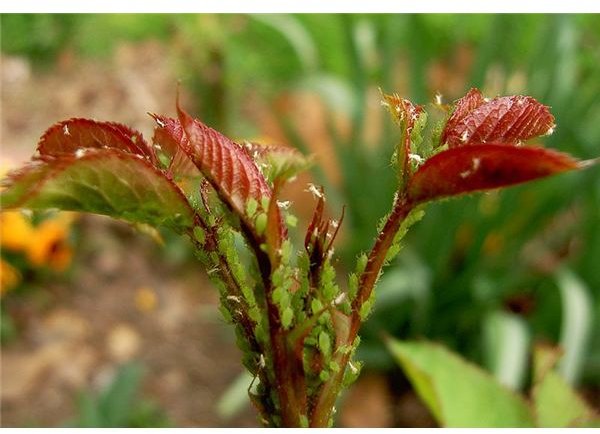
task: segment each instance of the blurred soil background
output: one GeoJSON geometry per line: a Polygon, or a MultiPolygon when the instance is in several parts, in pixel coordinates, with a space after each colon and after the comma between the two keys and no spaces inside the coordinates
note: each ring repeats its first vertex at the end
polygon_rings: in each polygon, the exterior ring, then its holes
{"type": "MultiPolygon", "coordinates": [[[[147,112],[175,115],[174,98],[179,79],[184,103],[192,113],[230,136],[291,144],[316,155],[319,167],[286,191],[301,222],[305,222],[315,204],[305,190],[307,181],[324,183],[332,193],[331,214],[338,215],[340,203],[354,209],[341,235],[341,266],[350,269],[357,252],[368,247],[376,220],[386,212],[395,176],[388,163],[395,136],[380,105],[378,85],[424,103],[440,92],[448,103],[476,84],[489,94],[527,92],[552,105],[560,123],[555,145],[584,159],[599,155],[598,96],[599,34],[597,17],[495,17],[291,16],[2,16],[0,162],[3,172],[28,161],[41,134],[55,122],[73,117],[116,121],[139,129],[149,141],[153,126],[147,112]],[[507,26],[516,32],[505,40],[495,32],[507,26]]],[[[62,236],[35,236],[30,242],[42,246],[47,262],[34,266],[3,245],[3,288],[0,408],[2,426],[202,426],[259,426],[254,412],[246,402],[240,357],[232,330],[218,314],[218,297],[184,240],[165,232],[157,234],[100,216],[71,216],[62,236]],[[127,413],[109,422],[102,396],[119,396],[127,413]]],[[[600,252],[599,172],[542,182],[537,190],[518,187],[506,193],[436,205],[409,241],[405,252],[380,284],[380,310],[365,328],[362,354],[367,369],[346,395],[338,411],[339,427],[436,426],[378,339],[382,330],[401,338],[436,339],[492,371],[499,355],[489,347],[500,343],[485,332],[516,324],[520,334],[499,352],[525,352],[510,387],[526,389],[529,343],[538,340],[558,344],[578,339],[576,376],[571,380],[595,408],[600,408],[600,343],[597,334],[600,312],[600,277],[594,260],[600,252]],[[564,312],[565,295],[557,289],[555,271],[569,266],[584,285],[584,311],[564,312]],[[582,336],[564,337],[564,321],[587,317],[582,336]]],[[[3,220],[4,231],[14,230],[3,220]]]]}
{"type": "MultiPolygon", "coordinates": [[[[24,296],[16,300],[5,300],[5,306],[14,318],[19,337],[2,348],[2,426],[60,426],[76,416],[77,393],[89,388],[99,389],[112,381],[120,365],[135,359],[145,367],[142,394],[166,410],[166,415],[174,426],[256,426],[256,418],[250,410],[227,422],[219,419],[214,405],[241,369],[233,335],[217,311],[217,294],[209,284],[204,272],[188,258],[173,259],[159,243],[124,224],[98,216],[81,216],[77,223],[73,260],[68,276],[44,281],[34,281],[24,296]]],[[[2,162],[13,167],[28,160],[44,128],[59,120],[77,116],[115,120],[132,125],[150,136],[152,125],[145,112],[172,113],[176,79],[165,59],[165,47],[157,43],[125,44],[104,62],[81,59],[68,52],[61,54],[54,69],[37,73],[26,58],[2,55],[2,162]]],[[[186,254],[185,248],[179,245],[179,257],[186,254]]]]}

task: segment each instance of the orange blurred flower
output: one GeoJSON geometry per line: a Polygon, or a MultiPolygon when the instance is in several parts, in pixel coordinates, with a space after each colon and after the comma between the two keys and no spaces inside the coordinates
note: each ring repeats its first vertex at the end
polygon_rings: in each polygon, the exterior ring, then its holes
{"type": "Polygon", "coordinates": [[[47,266],[57,271],[62,271],[66,269],[71,262],[72,256],[72,250],[68,240],[68,225],[58,219],[51,219],[43,222],[35,228],[35,233],[33,238],[29,244],[26,252],[29,262],[34,266],[47,266]]]}
{"type": "Polygon", "coordinates": [[[0,297],[14,288],[20,283],[21,279],[21,275],[19,271],[14,267],[4,260],[0,259],[0,297]]]}
{"type": "Polygon", "coordinates": [[[63,271],[71,264],[72,250],[68,239],[70,226],[77,214],[73,213],[62,212],[44,221],[37,226],[33,226],[27,217],[19,211],[8,211],[0,214],[0,247],[17,252],[23,252],[33,267],[47,266],[57,271],[63,271]]]}
{"type": "Polygon", "coordinates": [[[34,229],[29,220],[19,211],[8,211],[0,213],[0,247],[15,251],[22,251],[26,250],[28,245],[33,237],[34,229]]]}

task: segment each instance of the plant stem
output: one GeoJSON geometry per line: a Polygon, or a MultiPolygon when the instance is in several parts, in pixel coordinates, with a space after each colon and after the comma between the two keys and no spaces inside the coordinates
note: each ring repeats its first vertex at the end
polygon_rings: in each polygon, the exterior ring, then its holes
{"type": "Polygon", "coordinates": [[[353,340],[361,323],[360,318],[360,310],[363,304],[369,299],[376,284],[383,266],[389,249],[393,243],[394,238],[404,220],[416,205],[408,200],[405,194],[398,196],[395,200],[393,208],[369,255],[366,267],[360,277],[357,295],[352,302],[352,326],[350,334],[350,338],[353,340]]]}
{"type": "MultiPolygon", "coordinates": [[[[229,306],[228,310],[237,314],[232,316],[234,321],[241,329],[252,351],[258,355],[262,352],[261,347],[256,338],[254,331],[256,324],[248,315],[249,307],[246,300],[243,295],[240,284],[231,270],[231,266],[226,257],[217,249],[217,236],[215,228],[210,226],[206,222],[200,215],[196,213],[195,218],[195,226],[200,228],[204,231],[206,238],[205,243],[200,243],[194,235],[193,230],[189,231],[188,235],[196,249],[199,251],[204,250],[216,253],[218,258],[218,272],[220,277],[225,285],[237,299],[240,307],[230,306],[232,302],[226,297],[222,297],[221,302],[229,306]]],[[[263,369],[258,369],[257,374],[263,384],[268,385],[268,379],[263,369]]],[[[269,415],[265,414],[265,410],[258,407],[257,408],[262,417],[266,419],[269,415]]]]}
{"type": "MultiPolygon", "coordinates": [[[[305,414],[306,399],[301,397],[306,393],[305,388],[297,387],[297,381],[303,377],[301,372],[297,372],[297,364],[294,360],[294,355],[289,347],[287,334],[282,324],[278,307],[273,301],[272,296],[273,290],[271,276],[276,267],[279,258],[272,262],[268,255],[257,246],[251,243],[257,259],[265,290],[265,302],[267,313],[271,355],[275,387],[279,405],[282,427],[300,427],[300,414],[305,414]]],[[[275,426],[275,421],[270,420],[275,426]]]]}
{"type": "MultiPolygon", "coordinates": [[[[384,226],[370,252],[366,267],[360,277],[357,295],[352,302],[351,323],[347,345],[353,345],[358,334],[361,322],[360,310],[364,303],[369,299],[376,284],[388,251],[392,244],[395,236],[403,222],[415,205],[408,200],[405,195],[401,195],[395,200],[393,208],[384,226]]],[[[324,386],[320,393],[310,421],[310,427],[327,427],[329,420],[338,395],[341,389],[345,371],[351,356],[351,352],[338,355],[336,361],[342,369],[335,373],[324,386]]]]}

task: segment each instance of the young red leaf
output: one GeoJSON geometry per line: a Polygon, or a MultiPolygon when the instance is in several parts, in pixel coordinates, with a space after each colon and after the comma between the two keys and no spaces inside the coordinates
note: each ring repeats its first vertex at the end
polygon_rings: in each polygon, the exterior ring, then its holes
{"type": "Polygon", "coordinates": [[[399,172],[401,185],[405,184],[410,176],[409,158],[412,151],[411,146],[412,142],[411,138],[411,134],[418,118],[423,112],[423,106],[415,106],[412,102],[397,95],[390,95],[384,94],[383,98],[393,119],[401,127],[401,139],[397,147],[395,158],[396,158],[399,172]]]}
{"type": "Polygon", "coordinates": [[[448,121],[441,135],[441,144],[446,144],[450,147],[486,143],[516,143],[546,134],[551,134],[555,126],[553,116],[547,107],[528,96],[505,96],[486,101],[478,90],[472,89],[467,95],[458,101],[454,112],[448,121]]]}
{"type": "MultiPolygon", "coordinates": [[[[259,227],[253,216],[247,215],[247,206],[251,200],[257,204],[259,208],[258,218],[268,210],[263,207],[264,200],[270,200],[272,196],[272,191],[259,169],[246,151],[239,145],[220,133],[187,114],[178,104],[177,107],[179,120],[187,137],[187,141],[181,140],[180,145],[191,160],[216,190],[223,201],[232,208],[259,241],[263,238],[262,234],[264,228],[259,227]]],[[[280,218],[279,223],[280,227],[285,226],[280,218]]]]}
{"type": "Polygon", "coordinates": [[[420,167],[409,182],[407,190],[409,200],[418,203],[444,197],[508,186],[583,167],[582,163],[563,153],[538,147],[512,146],[504,144],[473,144],[468,146],[454,148],[436,154],[420,167]]]}
{"type": "Polygon", "coordinates": [[[345,208],[342,209],[342,213],[338,221],[324,218],[324,212],[325,198],[323,188],[311,185],[310,190],[318,199],[317,205],[313,214],[311,222],[307,228],[304,243],[305,249],[309,256],[311,274],[317,275],[321,267],[328,257],[339,230],[344,218],[345,208]]]}
{"type": "Polygon", "coordinates": [[[195,214],[179,188],[158,169],[144,158],[115,149],[90,149],[83,155],[64,154],[55,156],[44,156],[21,169],[10,174],[2,183],[4,189],[0,196],[3,210],[20,208],[37,209],[57,208],[63,210],[87,212],[106,215],[138,223],[145,223],[155,226],[165,226],[177,230],[192,227],[195,214]]]}
{"type": "Polygon", "coordinates": [[[475,88],[471,88],[467,94],[456,102],[454,110],[452,114],[448,120],[442,133],[440,139],[441,144],[448,143],[449,135],[455,131],[457,127],[465,117],[475,109],[485,103],[485,99],[480,91],[475,88]]]}
{"type": "Polygon", "coordinates": [[[89,149],[116,149],[143,157],[156,164],[156,157],[154,151],[145,141],[142,135],[138,132],[118,123],[96,121],[88,119],[75,118],[55,124],[46,131],[39,141],[37,150],[41,156],[55,156],[69,154],[83,154],[89,149]]]}
{"type": "Polygon", "coordinates": [[[284,240],[287,239],[288,234],[286,226],[282,224],[282,218],[280,208],[277,199],[280,190],[284,182],[277,181],[274,186],[273,195],[272,199],[269,203],[267,214],[267,223],[265,237],[269,250],[269,254],[272,264],[278,265],[281,253],[281,247],[284,240]]]}
{"type": "Polygon", "coordinates": [[[324,212],[324,205],[325,201],[322,187],[318,188],[311,185],[315,192],[318,198],[318,201],[311,221],[307,228],[305,236],[304,245],[307,252],[315,260],[311,260],[311,264],[319,262],[323,256],[323,254],[325,247],[326,233],[328,229],[328,226],[323,216],[324,212]]]}

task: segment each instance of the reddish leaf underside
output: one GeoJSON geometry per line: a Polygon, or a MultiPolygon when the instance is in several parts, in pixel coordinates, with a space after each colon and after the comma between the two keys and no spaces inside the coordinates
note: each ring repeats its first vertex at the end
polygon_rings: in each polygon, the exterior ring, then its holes
{"type": "Polygon", "coordinates": [[[486,143],[518,143],[542,135],[551,133],[555,125],[555,120],[548,107],[538,102],[534,98],[527,96],[505,96],[486,101],[478,90],[472,89],[467,95],[458,101],[454,112],[448,121],[441,136],[441,144],[446,144],[450,147],[486,143]]]}
{"type": "Polygon", "coordinates": [[[56,156],[68,154],[83,154],[89,149],[118,149],[124,152],[141,156],[156,164],[156,157],[154,151],[145,141],[140,133],[124,125],[110,122],[101,122],[88,119],[74,118],[56,124],[49,128],[40,139],[37,149],[41,156],[56,156]]]}
{"type": "Polygon", "coordinates": [[[199,121],[194,119],[178,106],[179,120],[184,130],[188,140],[183,140],[179,143],[188,156],[218,192],[222,199],[228,203],[241,217],[246,215],[246,205],[250,199],[254,199],[261,208],[262,198],[271,199],[271,190],[261,172],[246,151],[242,147],[220,133],[199,121]]]}
{"type": "Polygon", "coordinates": [[[177,231],[193,226],[194,213],[187,200],[179,188],[158,169],[144,158],[115,149],[89,149],[84,155],[63,154],[52,157],[46,160],[35,160],[29,165],[18,171],[12,172],[3,182],[4,189],[1,194],[2,209],[26,208],[31,209],[57,209],[101,214],[138,223],[145,223],[155,226],[167,226],[177,231]]]}
{"type": "Polygon", "coordinates": [[[503,144],[473,144],[469,146],[453,148],[436,154],[420,167],[411,179],[407,188],[409,199],[417,203],[429,201],[434,199],[513,185],[582,167],[582,163],[565,154],[544,148],[526,146],[514,146],[503,144]]]}

